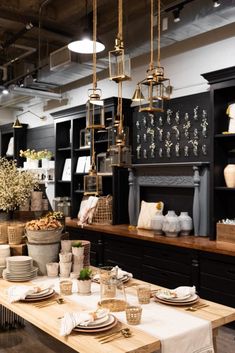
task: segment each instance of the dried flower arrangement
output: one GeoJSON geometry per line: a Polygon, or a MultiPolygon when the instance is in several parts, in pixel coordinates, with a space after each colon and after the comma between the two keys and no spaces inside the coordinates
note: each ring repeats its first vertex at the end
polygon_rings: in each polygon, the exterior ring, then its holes
{"type": "Polygon", "coordinates": [[[21,171],[18,169],[15,161],[11,160],[10,161],[5,158],[0,157],[0,210],[7,211],[16,210],[19,206],[24,205],[29,198],[33,190],[38,187],[38,185],[34,175],[27,171],[21,171]]]}
{"type": "Polygon", "coordinates": [[[20,157],[28,158],[30,159],[37,160],[46,158],[47,159],[51,159],[52,155],[53,155],[51,151],[49,151],[46,149],[39,151],[27,149],[28,150],[22,151],[24,150],[20,150],[20,157]]]}

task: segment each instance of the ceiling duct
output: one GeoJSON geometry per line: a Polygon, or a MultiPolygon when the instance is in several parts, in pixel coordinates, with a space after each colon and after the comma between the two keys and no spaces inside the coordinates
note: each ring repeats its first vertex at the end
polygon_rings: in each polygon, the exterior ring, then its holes
{"type": "Polygon", "coordinates": [[[16,86],[12,86],[11,89],[11,90],[19,95],[27,96],[36,97],[47,99],[61,100],[63,98],[62,94],[46,91],[45,91],[34,89],[23,87],[16,86]]]}

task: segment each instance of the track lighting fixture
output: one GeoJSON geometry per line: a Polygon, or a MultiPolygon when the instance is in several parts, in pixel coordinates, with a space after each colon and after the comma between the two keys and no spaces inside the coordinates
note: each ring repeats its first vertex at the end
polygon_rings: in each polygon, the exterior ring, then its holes
{"type": "Polygon", "coordinates": [[[213,0],[213,7],[215,8],[220,6],[221,5],[220,1],[213,0]]]}
{"type": "Polygon", "coordinates": [[[22,128],[22,125],[19,120],[17,116],[16,119],[12,126],[14,128],[19,129],[17,128],[22,128]]]}
{"type": "Polygon", "coordinates": [[[175,8],[177,9],[173,10],[173,14],[174,22],[176,23],[180,22],[180,9],[179,8],[175,8]]]}

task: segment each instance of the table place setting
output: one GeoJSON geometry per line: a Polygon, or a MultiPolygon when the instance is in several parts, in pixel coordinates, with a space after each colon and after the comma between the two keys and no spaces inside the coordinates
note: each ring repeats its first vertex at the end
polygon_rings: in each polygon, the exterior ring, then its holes
{"type": "Polygon", "coordinates": [[[93,276],[92,281],[98,283],[100,283],[100,276],[102,276],[102,269],[104,273],[108,273],[120,281],[124,283],[128,282],[132,277],[133,279],[133,274],[123,270],[117,266],[111,267],[113,266],[104,266],[106,267],[101,267],[97,273],[93,276]]]}
{"type": "Polygon", "coordinates": [[[116,326],[117,322],[117,318],[113,315],[106,309],[99,308],[94,311],[87,311],[87,310],[75,312],[65,312],[63,317],[61,318],[60,327],[60,336],[67,336],[73,331],[89,333],[100,332],[108,330],[116,326]]]}
{"type": "Polygon", "coordinates": [[[195,286],[191,287],[185,286],[181,286],[171,290],[167,289],[162,289],[158,291],[154,294],[154,300],[163,304],[177,306],[182,306],[189,305],[191,306],[196,303],[200,300],[199,296],[196,294],[196,290],[195,286]]]}
{"type": "Polygon", "coordinates": [[[34,302],[46,300],[54,296],[55,294],[55,290],[53,289],[53,285],[43,284],[40,285],[42,286],[32,286],[24,285],[12,286],[8,288],[7,293],[9,302],[12,303],[20,301],[27,302],[34,302]]]}

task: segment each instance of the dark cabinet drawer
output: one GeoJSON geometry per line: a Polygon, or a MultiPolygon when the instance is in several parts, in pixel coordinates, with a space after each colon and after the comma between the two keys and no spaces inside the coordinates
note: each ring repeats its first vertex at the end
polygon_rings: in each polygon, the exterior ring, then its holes
{"type": "Polygon", "coordinates": [[[156,246],[154,243],[152,247],[144,247],[144,254],[143,261],[144,265],[148,265],[148,266],[180,273],[180,274],[189,275],[191,274],[191,268],[192,262],[191,257],[192,257],[189,251],[183,249],[170,247],[162,246],[158,244],[156,246]]]}
{"type": "Polygon", "coordinates": [[[142,257],[142,248],[141,243],[137,242],[134,240],[129,239],[127,240],[120,237],[110,238],[106,238],[105,236],[104,243],[104,247],[105,251],[110,251],[116,254],[117,255],[118,254],[124,256],[128,256],[126,257],[132,256],[140,258],[142,257]]]}
{"type": "Polygon", "coordinates": [[[222,262],[210,259],[206,259],[202,258],[200,262],[200,269],[202,274],[205,273],[212,274],[210,275],[220,276],[224,279],[229,279],[234,280],[234,285],[235,283],[235,262],[234,264],[229,262],[222,262]]]}
{"type": "Polygon", "coordinates": [[[149,266],[143,265],[143,277],[146,281],[165,287],[173,289],[174,288],[183,285],[183,286],[187,285],[191,286],[192,285],[190,276],[189,276],[175,272],[170,271],[166,271],[161,269],[149,266]]]}

